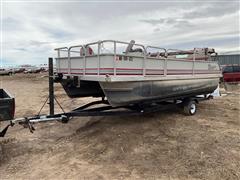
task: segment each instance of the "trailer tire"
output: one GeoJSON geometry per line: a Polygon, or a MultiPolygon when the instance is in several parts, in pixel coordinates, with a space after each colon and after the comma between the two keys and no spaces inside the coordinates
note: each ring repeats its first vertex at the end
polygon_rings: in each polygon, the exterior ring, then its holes
{"type": "Polygon", "coordinates": [[[189,101],[184,102],[183,111],[185,115],[191,116],[195,114],[197,110],[197,106],[196,101],[191,100],[187,100],[189,101]]]}

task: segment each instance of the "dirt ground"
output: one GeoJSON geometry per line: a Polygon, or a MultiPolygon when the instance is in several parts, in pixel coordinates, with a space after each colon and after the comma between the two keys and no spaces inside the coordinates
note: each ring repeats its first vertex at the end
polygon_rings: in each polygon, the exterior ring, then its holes
{"type": "MultiPolygon", "coordinates": [[[[95,117],[75,118],[67,124],[56,122],[35,124],[36,131],[32,134],[26,129],[18,125],[11,128],[5,138],[0,138],[0,179],[217,179],[240,179],[240,91],[234,91],[226,95],[198,104],[198,113],[194,116],[184,116],[178,108],[136,117],[95,117]]],[[[47,78],[42,74],[32,75],[17,75],[1,77],[1,86],[9,91],[16,99],[16,117],[27,116],[37,114],[48,93],[48,83],[47,78]]],[[[56,96],[66,111],[92,100],[91,98],[75,99],[69,99],[61,87],[56,84],[56,96]]],[[[48,108],[43,108],[43,113],[48,113],[48,108]]],[[[6,123],[1,123],[0,128],[3,128],[6,123]]]]}

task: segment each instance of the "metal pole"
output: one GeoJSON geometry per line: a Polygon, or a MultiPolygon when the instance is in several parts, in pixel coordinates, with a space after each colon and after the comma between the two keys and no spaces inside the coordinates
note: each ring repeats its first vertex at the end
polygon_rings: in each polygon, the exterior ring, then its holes
{"type": "Polygon", "coordinates": [[[194,48],[193,56],[193,60],[192,71],[192,75],[195,75],[195,64],[196,52],[196,48],[194,48]]]}
{"type": "Polygon", "coordinates": [[[114,71],[114,76],[116,76],[116,41],[114,41],[114,57],[113,61],[114,71]]]}
{"type": "Polygon", "coordinates": [[[49,111],[50,115],[54,115],[54,87],[53,72],[53,58],[49,58],[48,60],[49,62],[48,66],[49,64],[49,111]]]}

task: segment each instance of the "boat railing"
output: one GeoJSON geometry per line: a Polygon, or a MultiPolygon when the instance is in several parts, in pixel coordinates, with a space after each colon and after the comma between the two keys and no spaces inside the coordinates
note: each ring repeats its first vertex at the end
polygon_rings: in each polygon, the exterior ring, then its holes
{"type": "MultiPolygon", "coordinates": [[[[102,48],[104,48],[104,44],[109,43],[111,43],[111,46],[109,46],[110,52],[109,54],[113,55],[113,63],[114,75],[116,75],[116,59],[119,54],[121,54],[125,56],[138,56],[137,54],[133,55],[125,53],[126,54],[122,54],[118,49],[123,50],[123,48],[120,48],[124,45],[130,45],[131,43],[113,40],[102,40],[104,41],[99,41],[82,45],[70,46],[69,48],[65,47],[60,48],[56,48],[57,54],[58,59],[62,58],[66,58],[66,56],[62,56],[61,53],[66,51],[68,52],[67,56],[68,62],[68,72],[70,75],[71,63],[71,59],[74,57],[78,57],[83,58],[83,75],[85,75],[86,69],[86,60],[89,58],[87,57],[96,56],[98,57],[97,65],[98,73],[97,73],[99,76],[100,72],[100,56],[105,54],[107,54],[102,52],[102,48]],[[91,45],[91,49],[93,46],[97,46],[97,48],[95,48],[96,54],[95,53],[89,54],[86,47],[90,47],[91,45]],[[73,53],[78,55],[72,55],[73,53]],[[74,50],[77,48],[78,48],[78,50],[74,50]]],[[[144,69],[145,65],[144,65],[147,53],[146,50],[145,46],[140,44],[135,44],[134,42],[133,46],[136,47],[138,47],[142,49],[142,54],[138,55],[144,58],[143,63],[143,74],[145,74],[145,70],[144,69]]]]}
{"type": "MultiPolygon", "coordinates": [[[[62,54],[63,52],[68,53],[68,47],[59,47],[61,48],[56,48],[53,50],[57,51],[57,56],[58,58],[62,57],[62,54]]],[[[56,68],[57,70],[60,69],[60,63],[56,63],[56,68]]]]}
{"type": "MultiPolygon", "coordinates": [[[[192,60],[192,73],[194,76],[195,62],[197,53],[196,48],[190,51],[186,51],[174,49],[169,49],[167,50],[164,48],[153,46],[145,46],[141,44],[132,44],[128,42],[125,42],[113,40],[104,40],[82,45],[78,45],[67,47],[56,48],[57,54],[57,60],[63,59],[67,59],[67,70],[68,74],[71,74],[71,60],[74,58],[80,58],[84,61],[82,67],[83,73],[81,74],[86,75],[86,61],[90,60],[90,57],[97,57],[97,62],[96,67],[97,71],[97,75],[100,75],[100,57],[105,55],[109,55],[113,56],[112,62],[113,66],[113,74],[115,77],[117,67],[116,63],[117,63],[116,59],[117,59],[119,55],[124,56],[131,57],[141,57],[142,61],[142,75],[145,76],[146,74],[146,58],[152,58],[158,60],[164,60],[163,70],[164,72],[163,76],[167,76],[167,60],[178,60],[177,58],[169,57],[172,54],[178,55],[185,54],[190,54],[193,56],[192,60]],[[134,53],[135,51],[126,52],[126,46],[131,46],[131,48],[138,48],[138,52],[134,53]],[[153,56],[153,54],[150,49],[154,49],[157,53],[153,56]],[[62,56],[62,52],[67,52],[67,56],[62,56]],[[92,53],[88,52],[90,46],[92,49],[92,53]],[[107,49],[107,53],[103,52],[107,49]],[[104,47],[107,43],[107,48],[104,47]],[[94,52],[98,52],[97,53],[93,53],[93,48],[94,52]]],[[[179,60],[186,61],[190,61],[186,58],[179,58],[179,60]]],[[[57,68],[60,68],[60,63],[56,63],[58,64],[57,68]]]]}

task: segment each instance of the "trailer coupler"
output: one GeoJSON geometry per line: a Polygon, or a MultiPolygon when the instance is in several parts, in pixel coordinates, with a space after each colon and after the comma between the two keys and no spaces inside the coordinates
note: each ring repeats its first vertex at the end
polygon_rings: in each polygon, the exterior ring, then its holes
{"type": "Polygon", "coordinates": [[[44,115],[40,116],[28,117],[20,118],[8,121],[11,122],[1,131],[0,132],[0,137],[4,137],[7,132],[9,127],[12,126],[13,126],[18,123],[18,124],[23,126],[24,128],[28,128],[31,133],[32,133],[36,130],[35,129],[33,125],[35,123],[45,122],[54,121],[61,121],[63,123],[67,123],[69,121],[69,117],[68,117],[64,115],[59,115],[47,116],[44,115]]]}

